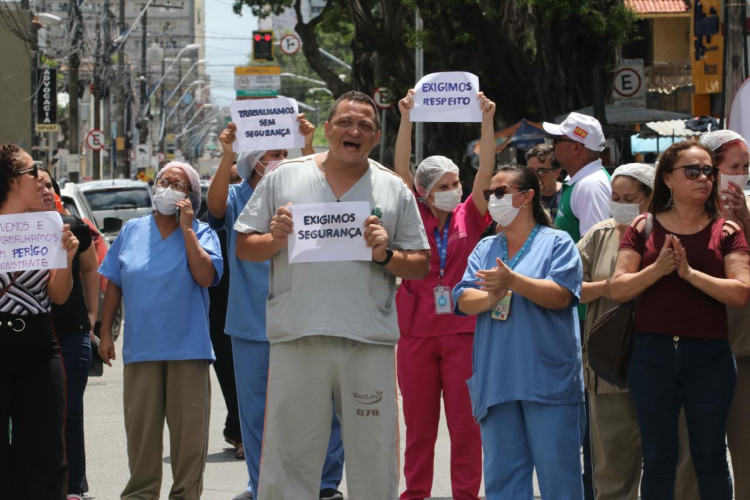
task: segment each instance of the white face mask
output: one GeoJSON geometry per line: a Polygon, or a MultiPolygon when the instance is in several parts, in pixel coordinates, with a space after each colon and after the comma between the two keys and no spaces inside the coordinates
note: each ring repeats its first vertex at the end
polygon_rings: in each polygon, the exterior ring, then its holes
{"type": "Polygon", "coordinates": [[[459,185],[457,189],[449,191],[441,191],[433,193],[434,199],[433,205],[439,209],[448,212],[452,212],[461,202],[462,189],[459,185]]]}
{"type": "Polygon", "coordinates": [[[744,189],[748,179],[748,175],[740,174],[742,175],[730,175],[720,174],[720,179],[719,194],[724,200],[726,196],[721,193],[722,189],[723,190],[729,189],[729,182],[732,182],[736,184],[741,188],[744,189]]]}
{"type": "Polygon", "coordinates": [[[258,161],[255,170],[257,174],[261,177],[270,172],[279,164],[281,163],[281,160],[274,160],[272,161],[258,161]],[[258,168],[258,167],[262,167],[262,171],[258,168]]]}
{"type": "Polygon", "coordinates": [[[640,204],[636,203],[621,203],[610,200],[610,212],[615,221],[620,224],[626,225],[631,223],[633,219],[640,214],[640,204]]]}
{"type": "Polygon", "coordinates": [[[165,215],[174,215],[177,211],[177,202],[188,197],[185,193],[173,190],[171,187],[164,188],[160,187],[156,187],[153,196],[153,201],[156,207],[157,211],[165,215]]]}
{"type": "Polygon", "coordinates": [[[512,202],[512,196],[519,193],[508,193],[498,200],[493,193],[490,197],[488,205],[488,210],[493,220],[499,225],[503,227],[506,227],[511,224],[519,212],[520,208],[513,207],[512,202]]]}

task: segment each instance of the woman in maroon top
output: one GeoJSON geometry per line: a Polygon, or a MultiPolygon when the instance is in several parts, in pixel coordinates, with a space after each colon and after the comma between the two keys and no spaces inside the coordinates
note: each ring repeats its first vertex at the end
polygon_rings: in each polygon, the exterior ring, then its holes
{"type": "Polygon", "coordinates": [[[653,198],[649,211],[653,216],[653,231],[645,238],[643,218],[637,219],[624,235],[610,289],[612,297],[620,303],[637,298],[634,345],[628,369],[628,381],[641,433],[643,460],[642,499],[670,500],[674,498],[675,471],[678,454],[678,415],[683,405],[686,415],[691,452],[702,499],[732,499],[732,482],[726,458],[725,432],[729,407],[734,393],[736,368],[727,337],[727,318],[725,305],[744,306],[750,292],[750,268],[747,244],[743,233],[736,224],[721,218],[716,204],[717,189],[710,151],[696,142],[686,141],[671,145],[660,159],[657,167],[653,198]]]}

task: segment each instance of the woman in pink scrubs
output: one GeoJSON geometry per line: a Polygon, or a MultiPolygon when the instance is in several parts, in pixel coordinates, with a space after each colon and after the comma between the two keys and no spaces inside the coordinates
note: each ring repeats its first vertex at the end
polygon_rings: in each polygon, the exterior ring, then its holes
{"type": "Polygon", "coordinates": [[[473,419],[466,380],[471,377],[473,335],[476,318],[454,316],[451,295],[452,287],[461,280],[468,258],[488,224],[486,216],[487,204],[482,191],[489,188],[495,164],[494,118],[495,104],[479,92],[478,102],[482,112],[480,163],[471,194],[461,203],[462,191],[458,167],[445,156],[429,156],[418,166],[413,180],[410,167],[412,125],[410,119],[414,90],[399,101],[401,120],[395,151],[395,170],[409,186],[413,185],[420,200],[419,209],[431,247],[431,264],[429,276],[422,280],[403,280],[396,297],[401,337],[397,349],[397,369],[406,426],[406,444],[404,466],[406,489],[399,497],[403,500],[430,498],[433,479],[434,447],[438,431],[442,393],[451,444],[451,476],[453,499],[458,500],[477,500],[481,479],[482,464],[480,431],[473,419]]]}

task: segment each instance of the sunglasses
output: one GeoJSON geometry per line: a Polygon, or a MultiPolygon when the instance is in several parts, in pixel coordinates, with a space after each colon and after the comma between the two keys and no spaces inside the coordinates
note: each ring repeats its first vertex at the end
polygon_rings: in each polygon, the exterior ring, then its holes
{"type": "Polygon", "coordinates": [[[18,171],[13,174],[13,177],[17,177],[28,174],[29,174],[37,179],[38,175],[39,166],[41,162],[37,162],[35,161],[32,166],[26,169],[18,171]]]}
{"type": "Polygon", "coordinates": [[[486,201],[489,201],[491,195],[495,195],[496,199],[501,199],[505,195],[508,188],[517,188],[520,186],[514,185],[510,185],[506,186],[504,185],[498,187],[494,189],[483,190],[483,195],[486,201]]]}
{"type": "Polygon", "coordinates": [[[691,180],[695,180],[699,178],[702,173],[707,179],[711,180],[714,178],[716,170],[713,166],[709,165],[704,165],[692,164],[674,168],[672,170],[683,169],[686,177],[691,180]]]}
{"type": "Polygon", "coordinates": [[[572,143],[579,142],[568,138],[564,136],[553,136],[552,139],[552,144],[554,145],[563,142],[574,142],[572,143]]]}

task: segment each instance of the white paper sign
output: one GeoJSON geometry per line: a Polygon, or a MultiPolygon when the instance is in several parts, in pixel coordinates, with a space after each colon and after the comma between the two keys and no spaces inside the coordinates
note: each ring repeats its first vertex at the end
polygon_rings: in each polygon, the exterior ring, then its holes
{"type": "Polygon", "coordinates": [[[232,146],[235,152],[296,148],[304,147],[304,138],[299,132],[299,123],[296,118],[299,113],[296,100],[289,98],[275,98],[271,99],[244,100],[231,102],[231,120],[237,125],[236,139],[232,146]]]}
{"type": "Polygon", "coordinates": [[[372,257],[371,249],[366,246],[364,235],[365,230],[364,223],[370,214],[370,206],[368,202],[337,202],[329,203],[290,205],[293,223],[293,231],[288,237],[289,263],[343,261],[370,261],[372,257]]]}
{"type": "Polygon", "coordinates": [[[67,268],[67,253],[62,246],[62,230],[63,223],[59,213],[51,211],[0,216],[0,272],[10,272],[45,269],[67,268]]]}
{"type": "Polygon", "coordinates": [[[415,87],[414,106],[410,113],[410,121],[415,122],[482,122],[482,113],[477,100],[479,89],[478,76],[467,72],[443,72],[430,74],[421,78],[415,87]]]}

